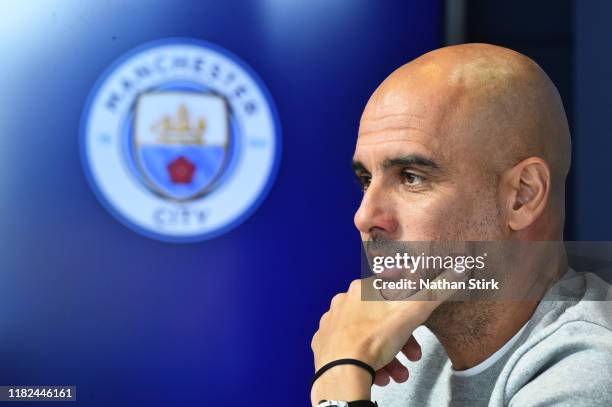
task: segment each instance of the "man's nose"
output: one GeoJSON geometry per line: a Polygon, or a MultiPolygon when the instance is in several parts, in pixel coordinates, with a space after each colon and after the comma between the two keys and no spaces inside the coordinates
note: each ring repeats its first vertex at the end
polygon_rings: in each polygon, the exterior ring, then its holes
{"type": "Polygon", "coordinates": [[[382,187],[371,184],[364,193],[360,206],[354,216],[354,222],[358,230],[363,234],[371,234],[374,232],[382,233],[386,235],[390,238],[397,233],[398,223],[393,204],[392,197],[382,187]]]}

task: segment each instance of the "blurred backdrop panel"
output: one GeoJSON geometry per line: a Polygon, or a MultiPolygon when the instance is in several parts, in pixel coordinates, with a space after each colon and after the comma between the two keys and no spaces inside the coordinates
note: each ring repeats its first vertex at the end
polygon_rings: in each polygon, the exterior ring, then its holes
{"type": "MultiPolygon", "coordinates": [[[[482,0],[445,0],[445,36],[447,43],[482,42],[504,46],[524,54],[536,61],[544,70],[555,84],[562,98],[575,146],[577,137],[587,137],[576,135],[574,93],[575,80],[574,71],[575,61],[574,28],[575,5],[573,0],[544,0],[536,2],[529,0],[515,0],[511,2],[482,0]]],[[[574,161],[566,182],[566,219],[564,235],[565,240],[578,240],[577,223],[576,171],[577,161],[574,161]]],[[[585,225],[581,224],[582,231],[585,225]]],[[[584,239],[584,235],[579,236],[584,239]]]]}
{"type": "Polygon", "coordinates": [[[610,136],[609,113],[612,109],[612,77],[610,73],[612,58],[609,52],[612,27],[609,22],[612,11],[612,3],[605,0],[545,0],[536,2],[528,0],[515,0],[511,2],[497,2],[485,0],[445,0],[445,38],[447,43],[484,42],[505,46],[520,52],[535,60],[549,75],[557,87],[563,100],[572,133],[572,165],[566,184],[566,211],[565,240],[612,240],[612,219],[609,213],[612,192],[608,178],[612,170],[612,162],[609,158],[612,148],[612,140],[610,136]]]}
{"type": "Polygon", "coordinates": [[[0,385],[77,385],[78,404],[90,406],[183,405],[306,405],[312,369],[310,339],[331,297],[359,275],[359,238],[351,221],[361,195],[349,167],[361,110],[378,83],[396,67],[442,44],[442,5],[437,1],[310,0],[212,1],[32,1],[3,1],[0,16],[0,192],[0,232],[2,268],[0,288],[0,385]],[[258,209],[235,228],[209,240],[192,243],[169,243],[145,237],[124,226],[104,208],[89,186],[79,155],[79,126],[89,92],[105,70],[126,52],[151,41],[179,37],[203,40],[231,51],[250,66],[266,86],[278,111],[283,145],[276,180],[258,209]]]}
{"type": "Polygon", "coordinates": [[[612,222],[610,214],[612,195],[610,176],[612,172],[612,133],[610,125],[610,115],[612,111],[612,56],[609,51],[611,46],[612,28],[610,21],[612,14],[612,2],[603,0],[575,1],[575,117],[574,158],[573,162],[576,179],[575,191],[576,209],[575,221],[577,233],[576,240],[612,240],[612,222]]]}

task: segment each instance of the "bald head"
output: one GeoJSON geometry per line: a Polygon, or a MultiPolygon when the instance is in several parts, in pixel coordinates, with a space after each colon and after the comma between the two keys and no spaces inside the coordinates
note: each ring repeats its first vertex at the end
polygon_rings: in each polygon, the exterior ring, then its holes
{"type": "Polygon", "coordinates": [[[425,156],[436,156],[436,167],[456,172],[452,181],[449,173],[440,173],[441,186],[446,175],[448,183],[457,181],[457,175],[466,177],[478,173],[482,179],[472,181],[477,183],[502,176],[510,168],[531,157],[541,160],[542,166],[534,172],[543,171],[548,178],[545,211],[549,217],[548,222],[556,222],[555,231],[562,229],[565,178],[569,169],[571,149],[568,124],[560,97],[554,85],[545,73],[535,62],[523,55],[505,48],[486,44],[464,44],[439,49],[428,53],[397,69],[378,87],[368,102],[362,116],[356,153],[356,159],[373,152],[364,147],[400,142],[411,144],[425,156]]]}
{"type": "Polygon", "coordinates": [[[389,115],[407,113],[427,120],[427,116],[437,122],[434,126],[441,130],[451,131],[447,126],[453,125],[472,130],[464,141],[469,142],[475,153],[486,154],[491,164],[499,170],[530,156],[541,156],[549,165],[555,182],[563,182],[569,169],[571,152],[569,130],[564,109],[556,88],[544,71],[532,60],[521,54],[506,48],[487,44],[464,44],[439,49],[428,53],[397,69],[382,83],[369,100],[362,118],[363,124],[361,131],[366,133],[376,127],[375,122],[379,122],[389,115]]]}

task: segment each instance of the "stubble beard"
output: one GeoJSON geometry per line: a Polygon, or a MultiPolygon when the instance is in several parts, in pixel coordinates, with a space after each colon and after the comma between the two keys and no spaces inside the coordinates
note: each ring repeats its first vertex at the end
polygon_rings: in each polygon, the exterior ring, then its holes
{"type": "Polygon", "coordinates": [[[498,306],[492,301],[448,301],[437,307],[424,324],[428,328],[434,333],[446,348],[464,348],[469,347],[487,340],[492,334],[490,328],[496,320],[498,313],[498,306]]]}
{"type": "MultiPolygon", "coordinates": [[[[496,301],[488,299],[484,296],[479,299],[475,299],[463,301],[450,299],[443,303],[433,311],[424,324],[437,336],[447,350],[463,348],[486,342],[488,338],[495,335],[490,328],[494,326],[499,314],[501,305],[496,301]]],[[[485,197],[480,203],[488,202],[488,210],[483,213],[476,219],[462,225],[458,230],[470,230],[474,236],[480,236],[482,240],[497,240],[498,233],[502,228],[502,211],[496,198],[498,192],[496,178],[490,187],[486,188],[485,197]]],[[[477,240],[470,237],[462,240],[477,240]]]]}

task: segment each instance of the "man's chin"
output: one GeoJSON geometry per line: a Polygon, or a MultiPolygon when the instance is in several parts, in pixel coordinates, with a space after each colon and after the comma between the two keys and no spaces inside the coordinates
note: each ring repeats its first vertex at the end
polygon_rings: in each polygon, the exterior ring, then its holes
{"type": "Polygon", "coordinates": [[[443,335],[459,319],[462,314],[461,309],[464,308],[464,302],[460,301],[448,301],[443,303],[434,310],[423,324],[425,326],[438,335],[439,334],[443,335]]]}
{"type": "Polygon", "coordinates": [[[422,277],[417,274],[408,272],[409,271],[398,269],[388,269],[378,275],[383,284],[388,284],[384,287],[396,287],[394,288],[383,288],[378,290],[380,294],[385,300],[394,301],[400,301],[407,300],[420,290],[419,281],[422,277]],[[408,284],[414,284],[411,286],[408,284]]]}
{"type": "Polygon", "coordinates": [[[380,294],[385,300],[392,301],[405,301],[403,300],[409,301],[411,296],[412,296],[420,291],[415,289],[414,290],[404,289],[400,290],[392,289],[379,289],[380,294]]]}

